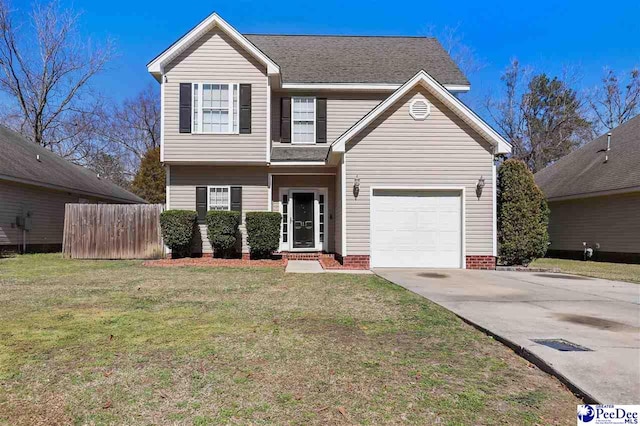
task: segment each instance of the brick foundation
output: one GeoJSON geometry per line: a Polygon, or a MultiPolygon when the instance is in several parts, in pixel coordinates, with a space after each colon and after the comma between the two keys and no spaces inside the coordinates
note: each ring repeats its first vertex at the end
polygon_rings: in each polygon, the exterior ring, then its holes
{"type": "Polygon", "coordinates": [[[466,256],[466,268],[469,269],[494,270],[496,267],[496,258],[493,256],[488,256],[476,255],[474,256],[466,256]]]}
{"type": "Polygon", "coordinates": [[[343,257],[341,256],[337,256],[339,261],[341,262],[344,268],[349,269],[361,269],[366,270],[370,269],[370,255],[348,255],[343,257]]]}

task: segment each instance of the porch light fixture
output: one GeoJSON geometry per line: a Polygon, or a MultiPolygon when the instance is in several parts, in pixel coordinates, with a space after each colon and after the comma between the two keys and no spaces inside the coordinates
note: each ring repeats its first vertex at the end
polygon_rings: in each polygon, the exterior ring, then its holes
{"type": "Polygon", "coordinates": [[[476,185],[476,194],[478,198],[480,198],[482,194],[483,189],[485,185],[485,180],[483,176],[481,176],[478,181],[476,185]]]}
{"type": "Polygon", "coordinates": [[[357,198],[359,194],[360,190],[360,180],[358,176],[358,174],[354,180],[353,189],[353,194],[355,198],[357,198]]]}

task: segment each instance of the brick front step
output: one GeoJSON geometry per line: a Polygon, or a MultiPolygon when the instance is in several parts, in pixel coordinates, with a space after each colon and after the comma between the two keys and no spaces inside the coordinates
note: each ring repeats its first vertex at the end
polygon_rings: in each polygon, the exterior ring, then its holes
{"type": "Polygon", "coordinates": [[[316,252],[279,252],[273,254],[277,255],[282,256],[283,259],[292,260],[320,260],[321,258],[334,259],[334,254],[330,253],[316,252]]]}

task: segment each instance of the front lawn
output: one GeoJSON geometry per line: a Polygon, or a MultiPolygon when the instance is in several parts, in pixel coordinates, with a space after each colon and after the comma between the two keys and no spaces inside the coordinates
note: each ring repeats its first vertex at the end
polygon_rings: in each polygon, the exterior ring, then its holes
{"type": "Polygon", "coordinates": [[[585,261],[549,258],[538,259],[531,263],[530,267],[555,268],[559,269],[563,272],[568,273],[612,280],[617,280],[640,283],[640,264],[627,264],[585,261]]]}
{"type": "Polygon", "coordinates": [[[575,424],[576,398],[556,381],[444,309],[375,276],[334,274],[298,275],[271,268],[231,269],[197,267],[171,268],[148,268],[135,261],[69,261],[57,255],[32,255],[0,260],[0,424],[226,424],[575,424]]]}

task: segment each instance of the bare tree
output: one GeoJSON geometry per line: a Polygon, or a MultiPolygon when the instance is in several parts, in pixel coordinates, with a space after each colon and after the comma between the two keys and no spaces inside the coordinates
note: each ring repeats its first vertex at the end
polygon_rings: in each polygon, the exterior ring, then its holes
{"type": "Polygon", "coordinates": [[[428,36],[437,38],[445,50],[451,57],[465,75],[469,76],[483,69],[486,65],[478,56],[475,50],[464,42],[464,36],[460,31],[460,23],[455,26],[446,26],[439,31],[435,25],[429,25],[426,32],[428,36]]]}
{"type": "Polygon", "coordinates": [[[77,29],[78,14],[60,8],[56,0],[46,4],[35,4],[30,17],[30,26],[23,22],[16,24],[13,19],[14,14],[5,0],[0,0],[0,89],[7,93],[14,102],[13,109],[3,117],[4,121],[32,141],[50,149],[76,162],[81,162],[96,149],[89,146],[97,126],[96,116],[101,106],[97,96],[91,92],[89,84],[92,78],[103,70],[113,54],[113,47],[108,41],[104,47],[94,47],[82,41],[77,29]],[[26,34],[21,31],[25,26],[33,28],[33,34],[26,34]]]}
{"type": "Polygon", "coordinates": [[[130,178],[127,174],[120,158],[120,157],[103,151],[99,151],[91,157],[90,164],[90,168],[96,172],[100,177],[107,179],[123,188],[128,189],[130,185],[130,178]]]}
{"type": "Polygon", "coordinates": [[[610,130],[622,124],[640,112],[640,70],[636,68],[630,72],[627,81],[621,81],[613,70],[609,69],[605,69],[602,79],[602,85],[594,89],[589,93],[588,100],[594,119],[599,130],[610,130]]]}
{"type": "Polygon", "coordinates": [[[159,95],[156,85],[150,84],[133,98],[124,100],[121,105],[114,105],[105,112],[101,135],[109,144],[111,150],[120,153],[130,174],[135,174],[140,162],[147,152],[160,146],[160,104],[159,95]]]}
{"type": "MultiPolygon", "coordinates": [[[[513,60],[501,78],[505,86],[504,95],[499,99],[488,98],[485,105],[489,114],[501,132],[513,146],[512,157],[523,160],[534,173],[567,154],[577,146],[592,137],[592,125],[587,119],[583,100],[576,91],[572,89],[565,79],[550,78],[545,73],[534,75],[530,69],[522,68],[517,60],[513,60]]],[[[570,74],[566,72],[567,79],[571,80],[570,74]]]]}

